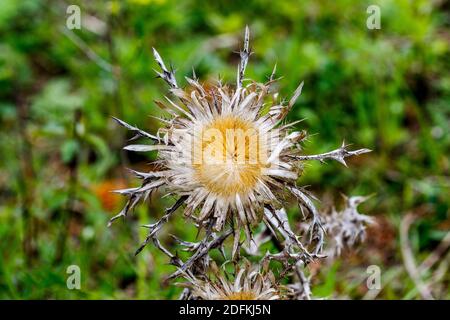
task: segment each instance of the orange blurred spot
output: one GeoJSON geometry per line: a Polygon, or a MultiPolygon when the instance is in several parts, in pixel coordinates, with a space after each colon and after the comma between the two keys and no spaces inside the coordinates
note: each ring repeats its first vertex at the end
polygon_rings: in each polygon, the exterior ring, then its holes
{"type": "Polygon", "coordinates": [[[112,211],[118,207],[123,202],[124,198],[120,195],[112,192],[112,191],[125,188],[126,186],[125,182],[121,179],[110,179],[112,180],[107,180],[95,186],[94,185],[94,190],[95,194],[100,201],[103,208],[108,211],[112,211]]]}

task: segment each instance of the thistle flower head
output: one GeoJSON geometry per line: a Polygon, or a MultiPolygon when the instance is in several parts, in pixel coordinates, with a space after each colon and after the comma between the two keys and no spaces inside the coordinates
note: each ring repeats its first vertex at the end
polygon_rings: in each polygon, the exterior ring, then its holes
{"type": "MultiPolygon", "coordinates": [[[[236,85],[203,85],[195,77],[187,79],[188,84],[186,88],[179,87],[173,70],[169,70],[155,49],[154,56],[161,70],[156,73],[169,84],[171,97],[165,97],[165,102],[156,101],[157,105],[168,112],[169,117],[160,121],[165,125],[152,134],[117,119],[116,121],[136,134],[135,138],[149,139],[149,144],[131,144],[124,148],[130,151],[143,152],[158,151],[154,169],[148,172],[132,172],[143,181],[139,187],[116,191],[129,199],[123,210],[109,221],[126,216],[140,201],[148,198],[150,194],[156,191],[177,197],[176,201],[158,222],[148,225],[149,233],[137,253],[150,241],[171,259],[171,263],[179,268],[171,277],[190,272],[196,265],[205,261],[210,249],[222,247],[226,238],[233,234],[232,260],[238,261],[241,245],[240,236],[243,229],[249,246],[252,239],[252,228],[262,221],[273,235],[279,234],[285,239],[283,252],[267,255],[265,259],[282,261],[287,268],[290,262],[307,261],[318,256],[322,249],[324,231],[320,219],[309,192],[296,185],[305,161],[333,159],[345,164],[345,158],[370,151],[366,149],[349,151],[344,143],[338,149],[318,155],[302,155],[300,144],[307,136],[305,131],[293,130],[295,123],[286,123],[285,118],[302,92],[303,81],[287,101],[279,100],[277,92],[272,92],[275,69],[267,83],[244,80],[244,74],[250,54],[249,47],[249,31],[246,27],[244,46],[240,53],[236,85]],[[204,238],[198,243],[181,242],[194,254],[185,263],[160,244],[157,236],[163,226],[180,206],[184,209],[184,215],[200,230],[206,230],[204,238]],[[283,205],[288,194],[297,200],[306,220],[310,221],[308,244],[304,245],[291,229],[283,205]]],[[[258,288],[263,287],[265,282],[259,280],[258,288]]],[[[211,286],[211,290],[218,291],[219,287],[211,286]]],[[[225,286],[221,292],[231,292],[225,286]]]]}
{"type": "MultiPolygon", "coordinates": [[[[181,106],[175,108],[181,110],[184,117],[175,116],[169,123],[167,127],[160,130],[161,143],[150,147],[159,149],[160,179],[174,193],[187,196],[186,202],[185,215],[190,216],[194,213],[198,213],[196,217],[199,221],[214,221],[214,230],[221,231],[227,219],[236,218],[238,224],[246,228],[261,221],[263,204],[278,204],[277,193],[284,191],[284,183],[294,184],[299,175],[298,162],[294,157],[298,152],[295,144],[306,136],[301,132],[288,133],[286,126],[278,126],[276,118],[280,114],[261,113],[269,90],[266,86],[253,83],[244,88],[229,89],[218,86],[206,91],[197,83],[189,94],[182,90],[174,90],[188,111],[181,106]]],[[[285,108],[278,104],[276,108],[285,108]]]]}
{"type": "Polygon", "coordinates": [[[202,276],[203,279],[197,278],[185,277],[190,282],[184,285],[190,289],[190,294],[192,299],[210,300],[280,300],[282,293],[282,288],[276,283],[274,275],[269,271],[264,271],[260,270],[259,266],[253,266],[247,262],[241,268],[237,268],[235,274],[230,274],[222,269],[220,271],[217,267],[213,267],[212,276],[202,276]]]}

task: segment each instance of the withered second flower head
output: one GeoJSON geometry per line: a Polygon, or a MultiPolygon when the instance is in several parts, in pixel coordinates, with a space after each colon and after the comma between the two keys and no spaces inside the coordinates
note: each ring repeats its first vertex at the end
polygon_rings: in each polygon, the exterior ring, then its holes
{"type": "Polygon", "coordinates": [[[266,268],[262,268],[258,265],[251,265],[249,261],[244,261],[241,265],[237,265],[234,272],[231,273],[219,268],[213,262],[210,266],[209,270],[202,276],[196,278],[185,275],[188,283],[179,284],[189,289],[189,295],[182,298],[188,299],[201,300],[279,300],[283,298],[285,293],[286,288],[278,284],[272,272],[266,268]]]}

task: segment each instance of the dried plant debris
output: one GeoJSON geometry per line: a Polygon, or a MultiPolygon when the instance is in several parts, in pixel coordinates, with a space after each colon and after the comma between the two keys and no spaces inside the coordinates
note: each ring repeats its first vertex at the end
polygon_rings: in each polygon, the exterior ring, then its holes
{"type": "Polygon", "coordinates": [[[351,249],[359,242],[364,241],[366,234],[366,226],[375,222],[373,218],[358,212],[358,205],[367,200],[370,197],[355,196],[353,197],[345,197],[346,202],[344,210],[337,211],[334,207],[330,215],[323,215],[323,227],[327,234],[328,243],[325,248],[325,253],[327,256],[334,257],[340,256],[345,249],[351,249]]]}

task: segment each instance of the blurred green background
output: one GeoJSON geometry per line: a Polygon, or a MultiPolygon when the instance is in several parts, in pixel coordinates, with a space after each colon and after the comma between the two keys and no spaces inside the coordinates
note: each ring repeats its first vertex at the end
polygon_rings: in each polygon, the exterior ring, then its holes
{"type": "MultiPolygon", "coordinates": [[[[449,298],[449,253],[437,249],[450,228],[449,205],[450,38],[449,2],[428,0],[368,1],[337,0],[333,1],[195,1],[157,0],[89,1],[1,0],[0,16],[0,299],[98,299],[102,298],[175,299],[181,290],[161,280],[174,269],[158,251],[149,245],[137,258],[133,254],[146,232],[138,226],[155,220],[171,200],[155,198],[149,204],[141,205],[134,215],[107,228],[107,220],[119,211],[124,200],[109,191],[136,184],[125,168],[144,169],[150,158],[121,151],[130,134],[111,120],[112,115],[154,133],[158,127],[158,122],[147,115],[161,115],[153,102],[167,92],[167,85],[155,76],[151,47],[156,47],[166,61],[176,66],[178,82],[184,86],[193,66],[202,81],[215,81],[219,75],[226,81],[234,82],[244,27],[250,25],[253,51],[246,76],[264,82],[277,62],[280,96],[289,97],[301,80],[305,81],[303,93],[291,114],[291,119],[307,119],[297,126],[314,134],[305,146],[305,153],[324,152],[338,147],[344,139],[355,148],[370,147],[372,153],[350,159],[346,168],[338,163],[310,163],[299,183],[306,185],[320,198],[324,209],[333,202],[342,203],[340,195],[375,195],[361,207],[361,211],[375,217],[378,223],[369,229],[367,242],[331,264],[313,264],[313,293],[320,297],[413,299],[421,297],[404,264],[399,229],[407,214],[414,218],[406,242],[418,265],[434,252],[440,258],[421,274],[437,298],[449,298]],[[366,291],[366,267],[372,264],[380,265],[383,289],[375,294],[366,291]],[[82,29],[70,31],[66,27],[67,7],[71,3],[81,7],[82,29]],[[381,10],[381,30],[369,30],[366,26],[367,6],[377,4],[381,10]],[[67,290],[66,267],[77,264],[81,270],[81,290],[67,290]]],[[[163,230],[162,242],[172,247],[171,233],[194,241],[195,229],[185,227],[180,215],[163,230]]],[[[292,203],[291,216],[294,220],[299,215],[292,203]]]]}

